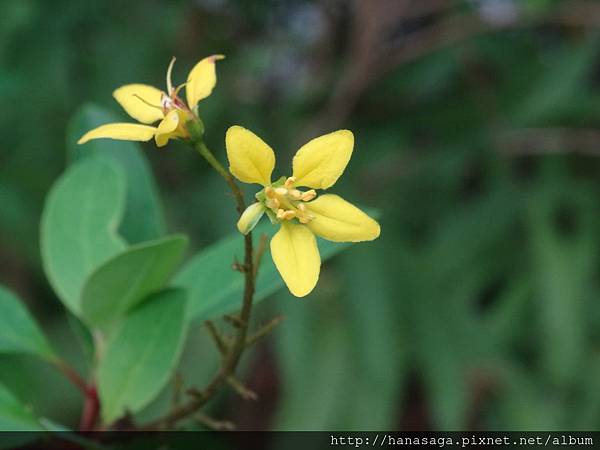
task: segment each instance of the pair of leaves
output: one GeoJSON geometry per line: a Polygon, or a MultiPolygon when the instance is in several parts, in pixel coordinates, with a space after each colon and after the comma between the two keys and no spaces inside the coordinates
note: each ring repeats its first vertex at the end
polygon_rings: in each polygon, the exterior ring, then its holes
{"type": "Polygon", "coordinates": [[[125,207],[125,178],[122,169],[107,158],[95,157],[75,164],[60,178],[49,195],[42,220],[42,255],[46,272],[56,292],[67,307],[91,326],[104,327],[123,316],[126,311],[140,302],[149,294],[162,288],[182,258],[187,242],[185,237],[176,235],[127,247],[125,241],[117,232],[125,207]]]}
{"type": "Polygon", "coordinates": [[[65,305],[92,327],[107,328],[118,320],[122,322],[115,335],[110,337],[106,353],[99,366],[99,385],[103,417],[108,422],[113,421],[128,409],[135,411],[142,407],[157,393],[167,380],[173,368],[185,331],[186,298],[183,292],[164,291],[153,297],[148,296],[162,289],[181,260],[188,240],[184,237],[176,235],[127,247],[116,231],[123,206],[123,184],[118,167],[105,158],[90,158],[71,167],[53,188],[45,211],[42,232],[44,260],[48,275],[65,305]],[[88,202],[85,208],[74,208],[79,202],[88,202]],[[141,307],[133,309],[143,301],[141,307]]]}

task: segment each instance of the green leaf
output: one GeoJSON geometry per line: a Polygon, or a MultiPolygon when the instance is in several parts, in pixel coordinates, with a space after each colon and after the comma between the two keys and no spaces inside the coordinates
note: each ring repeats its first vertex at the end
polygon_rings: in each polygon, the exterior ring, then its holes
{"type": "Polygon", "coordinates": [[[4,385],[0,384],[0,431],[41,431],[44,429],[30,410],[19,402],[14,396],[4,385]]]}
{"type": "MultiPolygon", "coordinates": [[[[174,284],[187,290],[190,297],[190,318],[194,320],[206,320],[236,311],[239,308],[244,286],[244,276],[239,272],[230,268],[235,258],[243,260],[244,253],[242,236],[237,232],[203,250],[189,262],[175,278],[174,284]]],[[[255,297],[255,304],[277,291],[284,285],[267,249],[264,255],[260,266],[255,297]]],[[[342,244],[319,240],[319,246],[322,262],[350,246],[348,244],[342,244]]],[[[263,233],[271,237],[277,228],[265,221],[255,228],[253,234],[256,248],[260,237],[263,233]]]]}
{"type": "Polygon", "coordinates": [[[187,237],[180,235],[174,235],[165,238],[133,246],[109,260],[101,266],[89,277],[83,289],[81,300],[81,309],[84,317],[88,324],[99,326],[104,326],[119,317],[142,301],[147,295],[163,288],[171,275],[180,262],[188,242],[187,237]]]}
{"type": "Polygon", "coordinates": [[[111,423],[127,411],[136,412],[143,408],[154,398],[169,379],[178,359],[187,329],[186,310],[187,298],[184,290],[170,289],[156,294],[128,315],[118,332],[108,344],[105,356],[100,364],[98,375],[100,397],[102,406],[102,416],[105,423],[111,423]]]}
{"type": "Polygon", "coordinates": [[[156,184],[149,165],[139,144],[135,142],[103,139],[90,141],[84,145],[77,145],[78,139],[86,132],[102,124],[120,121],[119,117],[102,108],[92,104],[86,104],[75,113],[69,124],[67,136],[67,147],[69,160],[74,162],[91,157],[106,157],[116,162],[124,171],[128,187],[125,212],[119,230],[125,239],[131,243],[137,243],[161,237],[165,234],[165,226],[162,207],[156,184]]]}
{"type": "Polygon", "coordinates": [[[74,165],[66,171],[53,186],[46,201],[41,224],[41,251],[45,272],[56,293],[65,305],[76,315],[80,314],[79,303],[80,293],[86,278],[101,264],[124,248],[125,244],[116,231],[123,213],[125,194],[125,185],[122,173],[113,163],[98,157],[74,165]]]}
{"type": "Polygon", "coordinates": [[[25,353],[35,355],[47,360],[51,360],[55,358],[55,354],[49,345],[46,339],[29,313],[22,302],[13,293],[1,286],[0,287],[0,353],[25,353]]]}

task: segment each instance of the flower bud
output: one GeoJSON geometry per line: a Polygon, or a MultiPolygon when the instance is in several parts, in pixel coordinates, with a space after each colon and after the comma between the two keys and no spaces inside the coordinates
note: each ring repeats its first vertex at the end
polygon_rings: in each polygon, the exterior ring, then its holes
{"type": "Polygon", "coordinates": [[[251,232],[263,215],[265,211],[265,207],[261,203],[257,202],[249,206],[245,210],[238,221],[237,227],[240,232],[245,235],[251,232]]]}

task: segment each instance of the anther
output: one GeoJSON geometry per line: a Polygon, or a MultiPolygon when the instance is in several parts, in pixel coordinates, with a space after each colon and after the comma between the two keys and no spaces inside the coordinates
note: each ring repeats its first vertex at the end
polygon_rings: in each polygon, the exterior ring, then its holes
{"type": "Polygon", "coordinates": [[[288,210],[279,209],[276,215],[277,219],[282,220],[289,220],[293,219],[296,215],[294,211],[288,210]]]}
{"type": "Polygon", "coordinates": [[[274,198],[274,190],[271,186],[267,186],[264,191],[266,196],[270,198],[274,198]]]}
{"type": "Polygon", "coordinates": [[[283,187],[280,187],[275,189],[275,193],[281,196],[283,196],[287,195],[288,191],[287,189],[283,187]]]}
{"type": "Polygon", "coordinates": [[[300,200],[302,196],[302,192],[296,189],[291,189],[293,190],[289,190],[288,195],[290,197],[294,200],[300,200]]]}
{"type": "Polygon", "coordinates": [[[288,177],[285,182],[284,184],[285,188],[290,189],[292,188],[294,183],[295,183],[296,179],[296,177],[288,177]]]}
{"type": "Polygon", "coordinates": [[[303,201],[309,201],[313,199],[317,196],[316,191],[313,189],[310,190],[303,193],[302,192],[301,199],[303,201]]]}
{"type": "Polygon", "coordinates": [[[279,209],[280,205],[280,201],[276,198],[268,198],[266,202],[266,206],[271,209],[275,210],[279,209]]]}

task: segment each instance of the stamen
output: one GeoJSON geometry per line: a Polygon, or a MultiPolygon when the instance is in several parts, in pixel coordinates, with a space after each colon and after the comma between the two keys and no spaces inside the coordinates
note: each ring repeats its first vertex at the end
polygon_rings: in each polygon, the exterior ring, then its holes
{"type": "Polygon", "coordinates": [[[187,83],[183,83],[176,88],[174,94],[174,95],[178,95],[179,91],[185,87],[188,83],[186,82],[187,83]]]}
{"type": "Polygon", "coordinates": [[[152,104],[145,100],[137,94],[133,94],[134,98],[135,97],[141,101],[148,106],[154,108],[159,109],[159,110],[163,111],[163,108],[161,106],[155,105],[152,104]]]}
{"type": "Polygon", "coordinates": [[[173,88],[171,78],[172,70],[176,59],[177,58],[173,57],[168,67],[166,78],[167,87],[167,91],[168,95],[172,95],[173,91],[173,88]]]}
{"type": "Polygon", "coordinates": [[[296,215],[294,211],[288,210],[279,209],[276,214],[277,219],[282,220],[289,220],[293,219],[296,215]]]}
{"type": "Polygon", "coordinates": [[[280,187],[275,189],[275,193],[281,196],[283,196],[287,195],[288,191],[287,189],[283,187],[280,187]]]}
{"type": "Polygon", "coordinates": [[[279,209],[280,205],[280,201],[276,198],[268,198],[266,202],[266,206],[271,209],[275,210],[279,209]]]}
{"type": "Polygon", "coordinates": [[[309,214],[306,205],[302,203],[301,202],[298,206],[298,212],[297,216],[300,223],[306,224],[310,222],[314,217],[309,214]]]}
{"type": "Polygon", "coordinates": [[[284,184],[285,188],[290,189],[292,188],[294,183],[295,183],[296,179],[296,177],[288,177],[285,182],[284,184]]]}
{"type": "Polygon", "coordinates": [[[313,189],[310,190],[303,193],[302,192],[301,200],[307,202],[305,201],[309,201],[313,199],[317,196],[316,191],[313,189]]]}
{"type": "Polygon", "coordinates": [[[274,190],[271,186],[267,186],[265,189],[265,195],[270,198],[274,198],[274,194],[275,194],[274,190]]]}
{"type": "Polygon", "coordinates": [[[294,200],[301,200],[302,196],[302,192],[296,189],[293,189],[288,192],[288,196],[292,198],[294,200]]]}

